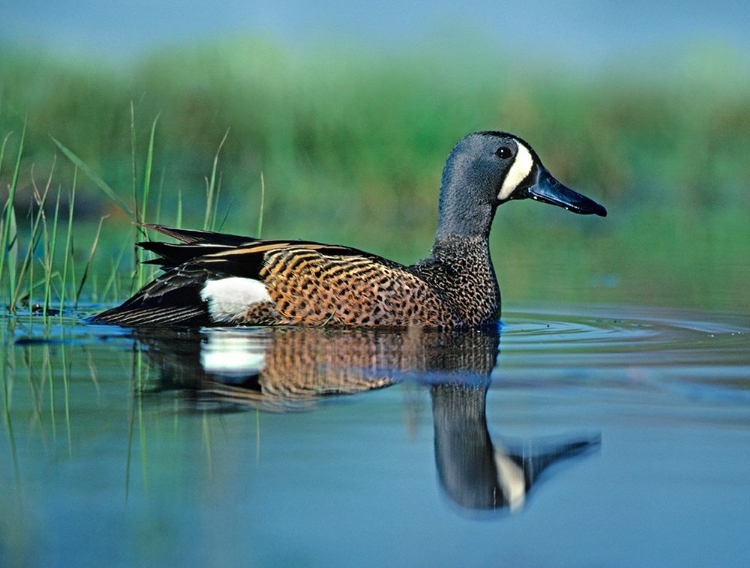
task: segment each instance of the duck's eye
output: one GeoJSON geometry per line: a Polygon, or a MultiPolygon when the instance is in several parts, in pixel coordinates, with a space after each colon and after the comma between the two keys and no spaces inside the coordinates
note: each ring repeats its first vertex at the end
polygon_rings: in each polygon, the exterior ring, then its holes
{"type": "Polygon", "coordinates": [[[498,148],[495,153],[500,159],[506,159],[511,157],[512,153],[509,147],[504,146],[499,148],[498,148]]]}

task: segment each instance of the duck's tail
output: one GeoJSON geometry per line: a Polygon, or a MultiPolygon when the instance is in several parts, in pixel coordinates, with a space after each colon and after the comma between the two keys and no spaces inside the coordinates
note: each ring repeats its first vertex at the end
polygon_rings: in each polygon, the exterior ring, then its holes
{"type": "Polygon", "coordinates": [[[125,326],[162,326],[166,325],[203,326],[211,323],[206,302],[200,295],[210,274],[206,268],[187,263],[195,258],[255,242],[254,238],[204,231],[172,228],[153,224],[138,224],[144,228],[153,230],[176,239],[179,243],[148,241],[137,243],[141,248],[156,253],[157,257],[144,263],[158,265],[165,270],[164,274],[145,286],[132,297],[119,306],[104,311],[89,319],[96,323],[110,323],[125,326]]]}

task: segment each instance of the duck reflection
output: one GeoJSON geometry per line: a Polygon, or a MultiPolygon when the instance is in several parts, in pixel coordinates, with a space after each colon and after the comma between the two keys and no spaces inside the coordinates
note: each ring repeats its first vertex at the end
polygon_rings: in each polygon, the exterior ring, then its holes
{"type": "Polygon", "coordinates": [[[452,501],[469,510],[518,510],[525,502],[526,496],[545,470],[561,460],[583,455],[599,445],[598,437],[534,440],[517,443],[493,441],[488,432],[486,413],[486,397],[499,352],[500,335],[494,332],[425,330],[417,328],[402,331],[317,328],[250,328],[169,331],[139,330],[137,336],[160,373],[155,390],[176,389],[191,393],[197,400],[218,410],[245,408],[284,411],[308,408],[327,396],[352,394],[382,388],[405,380],[429,385],[433,411],[436,467],[441,486],[452,501]]]}
{"type": "Polygon", "coordinates": [[[448,383],[432,385],[431,390],[435,436],[435,452],[438,475],[443,489],[456,504],[469,509],[482,510],[494,510],[506,508],[517,512],[524,504],[528,492],[546,469],[559,461],[586,453],[599,446],[599,437],[546,439],[527,440],[521,444],[491,439],[487,428],[486,411],[487,386],[448,383]]]}

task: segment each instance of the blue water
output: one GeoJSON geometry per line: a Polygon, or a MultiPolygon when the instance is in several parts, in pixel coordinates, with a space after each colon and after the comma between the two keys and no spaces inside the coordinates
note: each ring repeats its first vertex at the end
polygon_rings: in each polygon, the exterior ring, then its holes
{"type": "Polygon", "coordinates": [[[584,310],[522,309],[505,314],[501,334],[308,330],[227,330],[133,334],[115,327],[91,326],[73,317],[51,326],[25,316],[3,318],[3,423],[0,443],[0,565],[185,565],[374,566],[563,565],[745,566],[750,557],[750,316],[600,306],[584,310]]]}

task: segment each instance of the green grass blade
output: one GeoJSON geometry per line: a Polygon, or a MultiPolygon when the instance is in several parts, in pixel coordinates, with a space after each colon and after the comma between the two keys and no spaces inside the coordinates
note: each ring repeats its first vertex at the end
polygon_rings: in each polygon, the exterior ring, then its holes
{"type": "Polygon", "coordinates": [[[182,227],[183,209],[183,197],[182,190],[180,189],[178,190],[177,205],[177,211],[175,221],[175,225],[178,229],[182,227]]]}
{"type": "Polygon", "coordinates": [[[61,192],[62,186],[58,185],[51,236],[45,256],[45,271],[46,275],[44,293],[43,311],[46,316],[51,306],[52,282],[52,276],[57,247],[58,225],[60,202],[61,192]]]}
{"type": "Polygon", "coordinates": [[[132,100],[130,102],[130,116],[131,152],[131,174],[132,188],[134,208],[137,214],[139,207],[137,185],[137,170],[136,161],[137,145],[136,138],[135,119],[134,104],[132,100]]]}
{"type": "Polygon", "coordinates": [[[0,282],[1,284],[6,262],[6,255],[9,266],[9,272],[11,272],[9,279],[9,296],[12,298],[14,294],[15,276],[14,270],[15,266],[12,258],[13,254],[11,250],[16,240],[16,235],[13,235],[13,242],[9,241],[11,234],[11,226],[15,227],[15,218],[14,203],[23,152],[26,130],[26,121],[24,124],[19,144],[18,153],[5,210],[2,237],[0,241],[0,246],[2,249],[0,256],[0,282]]]}
{"type": "Polygon", "coordinates": [[[67,158],[79,169],[85,174],[111,199],[133,220],[136,220],[136,216],[130,208],[115,192],[111,187],[98,176],[76,155],[58,140],[51,136],[53,141],[60,149],[67,158]]]}
{"type": "Polygon", "coordinates": [[[118,255],[112,262],[112,266],[110,274],[101,293],[101,299],[103,302],[111,288],[115,287],[117,278],[118,268],[121,264],[123,258],[130,244],[126,242],[122,246],[118,255]]]}
{"type": "Polygon", "coordinates": [[[0,172],[2,172],[2,168],[4,157],[6,146],[9,139],[12,136],[13,132],[9,132],[5,137],[3,140],[2,145],[0,145],[0,172]]]}
{"type": "Polygon", "coordinates": [[[74,173],[69,204],[68,223],[65,247],[61,290],[59,308],[62,317],[65,304],[65,300],[67,287],[67,281],[68,267],[69,263],[72,258],[72,237],[73,219],[77,181],[78,168],[74,168],[74,173]]]}
{"type": "Polygon", "coordinates": [[[216,187],[219,156],[223,146],[227,139],[230,131],[228,128],[218,147],[214,159],[210,179],[207,183],[207,190],[206,207],[204,219],[203,229],[206,230],[210,229],[212,216],[215,217],[215,213],[213,212],[216,187]]]}
{"type": "Polygon", "coordinates": [[[34,291],[33,276],[33,264],[32,259],[42,235],[40,227],[44,218],[44,209],[51,181],[50,177],[43,194],[39,195],[38,189],[34,182],[34,198],[37,204],[38,210],[30,229],[30,243],[27,249],[21,269],[17,276],[16,284],[11,297],[12,299],[8,307],[11,312],[15,312],[15,307],[19,300],[21,292],[21,283],[28,270],[29,276],[29,283],[27,292],[30,298],[34,291]]]}
{"type": "Polygon", "coordinates": [[[256,234],[256,238],[261,238],[262,229],[263,223],[264,205],[265,199],[265,190],[264,175],[262,170],[260,174],[261,188],[261,198],[259,215],[256,234]]]}
{"type": "Polygon", "coordinates": [[[100,220],[96,235],[84,270],[79,287],[76,294],[75,306],[77,307],[85,283],[91,267],[98,244],[104,220],[109,216],[102,216],[100,220]]]}
{"type": "Polygon", "coordinates": [[[151,129],[144,173],[144,179],[141,206],[141,213],[140,220],[145,222],[150,190],[153,159],[155,135],[157,125],[160,115],[157,115],[152,124],[152,128],[151,129]]]}
{"type": "MultiPolygon", "coordinates": [[[[212,217],[210,223],[210,227],[212,231],[217,231],[217,226],[216,226],[218,210],[219,198],[221,190],[222,184],[222,176],[220,173],[216,184],[216,188],[214,194],[214,201],[212,209],[212,217]]],[[[229,210],[228,208],[227,213],[228,215],[229,210]]]]}
{"type": "Polygon", "coordinates": [[[15,208],[9,206],[10,216],[5,218],[4,225],[8,227],[7,237],[6,239],[4,230],[3,249],[2,258],[7,261],[8,271],[8,293],[7,300],[9,312],[11,307],[11,301],[15,294],[15,287],[17,270],[18,254],[18,232],[15,208]]]}
{"type": "Polygon", "coordinates": [[[153,217],[155,223],[160,224],[161,222],[161,214],[163,199],[163,195],[164,185],[166,173],[164,169],[162,169],[156,200],[156,211],[153,217]]]}

